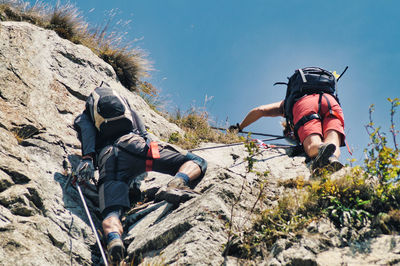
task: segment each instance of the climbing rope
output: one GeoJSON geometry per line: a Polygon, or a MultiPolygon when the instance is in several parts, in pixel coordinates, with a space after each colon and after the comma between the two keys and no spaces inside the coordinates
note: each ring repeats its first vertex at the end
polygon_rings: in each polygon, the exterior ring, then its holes
{"type": "MultiPolygon", "coordinates": [[[[281,138],[274,138],[272,139],[266,139],[262,140],[256,139],[251,139],[249,140],[255,143],[260,147],[266,149],[272,148],[270,149],[279,148],[291,148],[298,147],[294,145],[276,144],[267,144],[263,142],[268,141],[277,140],[281,138]]],[[[197,151],[213,149],[228,147],[242,145],[246,143],[247,142],[237,142],[239,143],[234,143],[230,144],[220,145],[208,147],[191,149],[189,150],[190,152],[197,151]]]]}
{"type": "MultiPolygon", "coordinates": [[[[285,137],[285,136],[269,134],[265,133],[260,133],[245,131],[239,131],[238,133],[248,134],[250,133],[251,135],[255,135],[271,137],[275,137],[277,139],[284,139],[285,137]]],[[[215,129],[224,131],[228,131],[228,129],[219,127],[215,127],[211,126],[212,129],[215,129]]]]}

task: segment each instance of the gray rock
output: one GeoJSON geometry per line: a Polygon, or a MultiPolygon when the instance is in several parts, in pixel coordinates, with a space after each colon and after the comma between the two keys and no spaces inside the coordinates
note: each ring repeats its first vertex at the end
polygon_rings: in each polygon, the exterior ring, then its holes
{"type": "MultiPolygon", "coordinates": [[[[175,125],[170,123],[150,109],[142,98],[126,90],[118,81],[112,68],[84,46],[74,44],[59,37],[55,32],[43,29],[24,22],[0,22],[0,211],[0,265],[97,265],[100,257],[91,228],[76,190],[71,187],[64,188],[66,178],[63,160],[69,161],[74,165],[79,161],[80,144],[72,127],[73,119],[84,109],[84,100],[94,88],[103,80],[127,97],[130,103],[143,118],[146,125],[150,126],[155,138],[166,138],[173,132],[183,132],[175,125]]],[[[98,228],[101,224],[97,207],[97,194],[89,189],[83,189],[95,223],[98,228]]]]}
{"type": "Polygon", "coordinates": [[[9,175],[4,172],[5,171],[0,170],[0,192],[1,192],[5,190],[15,184],[9,175]]]}

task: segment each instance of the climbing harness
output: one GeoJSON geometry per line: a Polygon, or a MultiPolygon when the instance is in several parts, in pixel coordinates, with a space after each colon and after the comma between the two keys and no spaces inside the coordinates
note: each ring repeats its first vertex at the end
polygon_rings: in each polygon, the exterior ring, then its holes
{"type": "Polygon", "coordinates": [[[146,171],[152,171],[154,159],[159,159],[160,157],[159,151],[158,144],[157,142],[150,142],[149,148],[147,153],[146,162],[146,171]]]}
{"type": "Polygon", "coordinates": [[[92,230],[95,236],[96,240],[97,243],[105,265],[108,266],[108,262],[102,246],[96,230],[96,228],[94,224],[85,200],[84,196],[80,187],[79,182],[77,182],[77,177],[75,174],[71,173],[69,176],[66,184],[65,187],[69,185],[70,180],[72,184],[76,186],[77,189],[81,199],[83,205],[90,223],[92,230]],[[72,178],[72,182],[71,180],[72,178]]]}
{"type": "MultiPolygon", "coordinates": [[[[124,147],[119,144],[114,144],[114,152],[117,164],[118,162],[118,150],[120,150],[130,155],[141,159],[146,158],[145,164],[146,168],[146,172],[151,171],[152,171],[153,165],[154,160],[160,158],[159,148],[157,142],[152,141],[147,144],[148,146],[148,150],[145,157],[142,155],[133,152],[124,147]]],[[[117,165],[115,168],[115,173],[117,173],[117,165]]]]}

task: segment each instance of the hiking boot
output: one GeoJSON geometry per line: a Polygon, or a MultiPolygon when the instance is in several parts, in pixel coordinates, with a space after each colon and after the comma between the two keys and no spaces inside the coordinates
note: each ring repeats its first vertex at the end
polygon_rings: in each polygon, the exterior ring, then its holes
{"type": "Polygon", "coordinates": [[[330,143],[325,143],[327,144],[322,144],[319,148],[318,153],[314,160],[312,164],[312,169],[314,169],[321,168],[329,164],[329,159],[333,154],[336,149],[336,147],[334,144],[330,143]]]}
{"type": "Polygon", "coordinates": [[[167,188],[173,188],[185,190],[190,190],[190,189],[182,178],[174,178],[167,184],[167,188]]]}
{"type": "Polygon", "coordinates": [[[181,178],[173,178],[167,185],[167,187],[160,188],[156,194],[155,197],[155,201],[160,201],[164,200],[175,205],[179,205],[179,204],[187,201],[193,198],[199,194],[191,189],[190,188],[190,187],[186,185],[185,181],[181,178]]]}
{"type": "Polygon", "coordinates": [[[116,264],[118,265],[124,259],[125,255],[125,248],[123,243],[121,239],[120,238],[116,238],[112,240],[107,244],[108,258],[111,264],[116,264]]]}
{"type": "Polygon", "coordinates": [[[164,187],[159,189],[155,196],[155,200],[156,202],[164,200],[175,205],[180,205],[178,204],[183,203],[197,196],[200,193],[198,193],[194,191],[189,188],[185,189],[174,188],[170,187],[164,187]]]}
{"type": "Polygon", "coordinates": [[[344,166],[338,159],[335,155],[331,155],[328,159],[329,163],[329,165],[333,170],[334,171],[338,171],[344,167],[344,166]]]}

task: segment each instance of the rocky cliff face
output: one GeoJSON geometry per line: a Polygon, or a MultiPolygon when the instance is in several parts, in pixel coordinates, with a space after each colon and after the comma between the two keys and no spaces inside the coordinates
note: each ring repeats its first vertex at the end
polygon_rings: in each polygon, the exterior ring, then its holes
{"type": "Polygon", "coordinates": [[[96,262],[95,241],[78,196],[72,189],[62,190],[65,182],[63,161],[73,158],[80,154],[80,145],[72,128],[73,118],[83,110],[85,98],[103,80],[127,97],[154,134],[159,137],[167,137],[173,132],[181,130],[175,125],[171,124],[151,110],[141,98],[129,92],[120,85],[112,68],[95,55],[87,48],[59,38],[56,33],[36,27],[27,23],[1,22],[0,27],[0,232],[0,265],[89,265],[96,262]]]}
{"type": "MultiPolygon", "coordinates": [[[[77,191],[71,186],[66,186],[67,171],[65,162],[70,162],[74,167],[79,159],[80,145],[72,128],[73,119],[83,110],[85,97],[103,80],[127,97],[157,139],[167,139],[170,134],[181,130],[151,110],[141,98],[127,91],[118,81],[112,68],[97,57],[87,48],[59,38],[54,32],[42,29],[26,23],[0,22],[0,265],[101,265],[101,257],[77,191]]],[[[148,264],[222,264],[233,265],[244,263],[233,256],[222,256],[228,236],[227,222],[232,222],[234,230],[239,230],[250,225],[252,217],[251,208],[257,200],[259,179],[257,175],[246,173],[245,158],[247,154],[242,145],[195,152],[209,161],[208,172],[195,188],[199,195],[177,207],[165,202],[150,202],[129,212],[124,220],[125,232],[124,238],[130,262],[148,264]]],[[[400,240],[399,236],[371,235],[366,232],[352,232],[345,228],[339,229],[326,220],[312,222],[303,236],[281,239],[276,242],[269,253],[260,260],[246,263],[250,264],[281,265],[395,264],[400,261],[400,240]],[[349,234],[365,234],[365,241],[353,244],[346,242],[349,234]]],[[[289,158],[283,149],[264,150],[257,158],[256,168],[260,171],[270,171],[267,183],[264,206],[274,206],[283,189],[280,182],[300,175],[307,179],[311,176],[302,157],[289,158]]],[[[140,190],[148,196],[168,182],[171,177],[155,173],[141,177],[140,190]]],[[[100,229],[100,223],[95,191],[89,185],[84,192],[96,225],[100,229]]]]}

